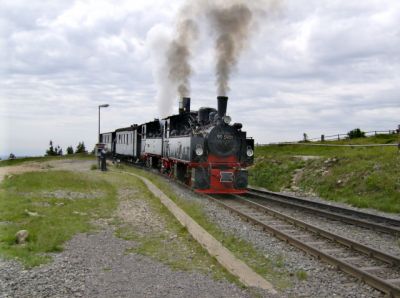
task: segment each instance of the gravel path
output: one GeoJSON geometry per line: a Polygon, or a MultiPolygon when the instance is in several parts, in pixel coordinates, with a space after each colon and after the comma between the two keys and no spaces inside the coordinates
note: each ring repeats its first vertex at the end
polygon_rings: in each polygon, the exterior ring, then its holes
{"type": "Polygon", "coordinates": [[[167,266],[141,255],[125,253],[126,249],[132,248],[136,243],[124,240],[115,237],[113,231],[109,228],[95,234],[79,234],[68,243],[64,252],[54,255],[54,262],[48,265],[43,265],[28,271],[23,269],[16,261],[0,261],[0,297],[152,297],[250,297],[247,292],[225,281],[216,281],[206,275],[181,271],[174,271],[167,266]]]}
{"type": "Polygon", "coordinates": [[[279,259],[283,260],[283,267],[276,270],[282,270],[294,273],[300,270],[307,271],[307,281],[301,281],[293,277],[293,286],[279,294],[283,297],[293,296],[294,297],[384,297],[384,295],[365,284],[359,282],[354,278],[340,271],[335,270],[332,266],[323,263],[295,248],[267,234],[257,227],[242,220],[237,216],[232,214],[223,208],[184,188],[170,184],[181,197],[190,200],[200,202],[210,220],[215,223],[223,230],[234,234],[250,242],[267,256],[273,260],[279,259]]]}

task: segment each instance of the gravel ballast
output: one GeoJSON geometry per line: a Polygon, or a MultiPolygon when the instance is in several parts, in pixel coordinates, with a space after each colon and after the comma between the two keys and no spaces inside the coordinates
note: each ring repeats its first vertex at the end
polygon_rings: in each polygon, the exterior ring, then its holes
{"type": "Polygon", "coordinates": [[[385,297],[382,293],[346,274],[337,270],[332,266],[321,262],[298,249],[291,246],[264,232],[258,227],[244,221],[240,217],[233,214],[225,209],[194,193],[182,187],[171,184],[176,193],[182,198],[200,203],[209,219],[224,231],[235,235],[251,243],[265,255],[272,260],[283,260],[283,265],[276,269],[289,272],[294,275],[299,271],[304,271],[308,274],[306,280],[299,280],[293,276],[292,282],[292,286],[280,293],[281,298],[290,296],[299,297],[385,297]]]}

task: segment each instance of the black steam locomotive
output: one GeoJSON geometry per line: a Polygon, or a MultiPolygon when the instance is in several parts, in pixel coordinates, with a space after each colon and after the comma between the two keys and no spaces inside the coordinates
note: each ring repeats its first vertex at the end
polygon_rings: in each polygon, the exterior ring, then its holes
{"type": "Polygon", "coordinates": [[[197,111],[190,111],[190,98],[183,98],[180,102],[179,113],[160,120],[156,119],[146,123],[118,129],[113,132],[101,134],[100,139],[102,143],[113,157],[117,159],[123,159],[131,162],[142,163],[148,167],[152,167],[193,187],[197,192],[208,193],[245,193],[248,182],[248,174],[246,167],[253,164],[254,158],[254,139],[246,137],[246,132],[242,131],[242,124],[238,123],[231,124],[231,118],[226,115],[228,97],[218,96],[218,110],[208,107],[201,108],[197,111]]]}

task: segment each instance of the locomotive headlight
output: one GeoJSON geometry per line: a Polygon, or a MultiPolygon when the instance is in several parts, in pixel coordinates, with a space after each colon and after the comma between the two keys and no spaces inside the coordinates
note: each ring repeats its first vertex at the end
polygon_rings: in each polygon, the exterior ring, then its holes
{"type": "Polygon", "coordinates": [[[254,153],[253,149],[249,146],[248,148],[247,146],[247,152],[246,152],[248,157],[252,157],[254,154],[254,153]]]}
{"type": "Polygon", "coordinates": [[[231,117],[229,116],[224,116],[223,119],[224,123],[228,125],[231,123],[231,117]]]}
{"type": "Polygon", "coordinates": [[[196,146],[195,152],[197,156],[199,156],[203,155],[204,151],[202,145],[198,144],[196,146]]]}

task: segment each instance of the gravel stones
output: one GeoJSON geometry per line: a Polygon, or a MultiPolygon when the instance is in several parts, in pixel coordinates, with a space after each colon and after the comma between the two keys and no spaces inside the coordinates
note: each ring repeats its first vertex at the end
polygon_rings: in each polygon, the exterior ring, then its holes
{"type": "Polygon", "coordinates": [[[174,271],[167,266],[143,256],[125,252],[136,243],[124,240],[115,237],[112,229],[108,228],[96,234],[80,234],[74,237],[66,246],[64,252],[53,255],[55,262],[25,271],[17,262],[0,260],[0,297],[152,297],[251,297],[248,292],[236,286],[225,281],[215,281],[210,277],[196,272],[174,271]]]}
{"type": "Polygon", "coordinates": [[[276,270],[288,272],[293,275],[292,282],[292,286],[279,293],[281,297],[295,296],[293,297],[385,297],[382,293],[346,274],[337,270],[332,266],[321,262],[298,249],[291,246],[266,233],[260,228],[244,221],[239,217],[231,213],[225,209],[190,191],[179,186],[171,185],[181,198],[194,201],[199,202],[203,208],[209,220],[216,224],[225,232],[230,233],[251,243],[267,257],[276,264],[276,270]],[[307,280],[300,280],[294,277],[298,271],[305,271],[307,276],[307,280]]]}
{"type": "Polygon", "coordinates": [[[16,243],[19,244],[25,244],[27,239],[29,236],[29,232],[26,230],[21,230],[17,232],[15,238],[16,236],[16,243]]]}

